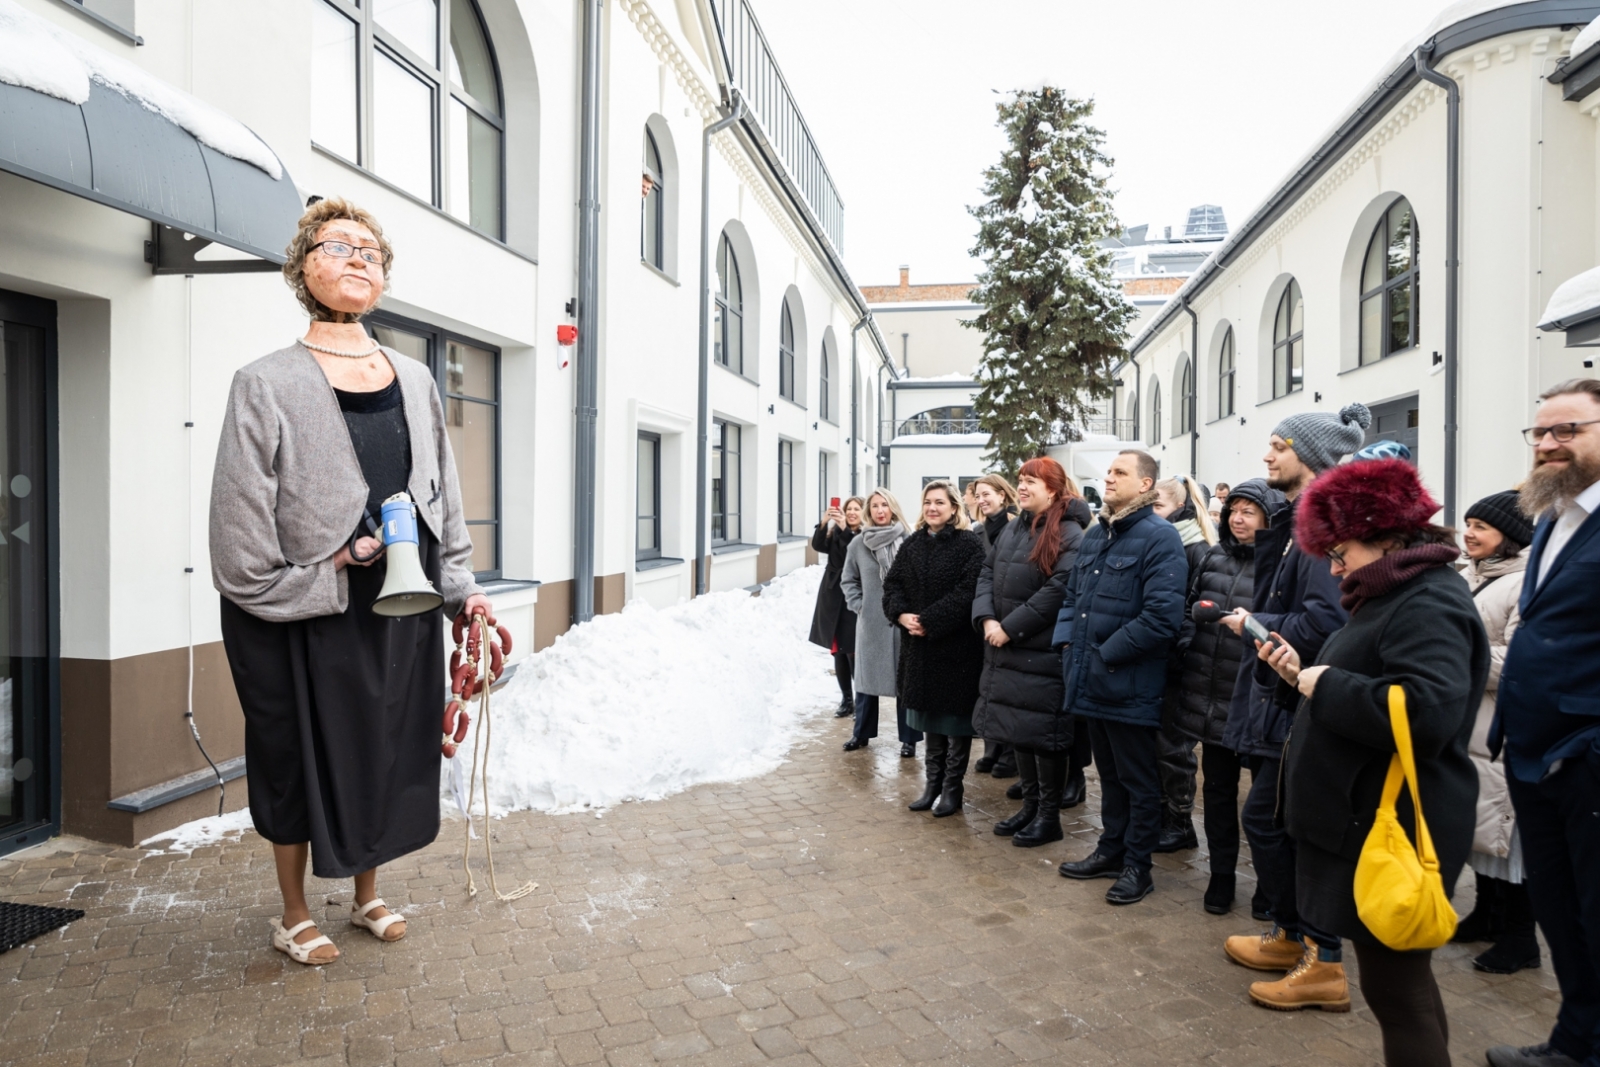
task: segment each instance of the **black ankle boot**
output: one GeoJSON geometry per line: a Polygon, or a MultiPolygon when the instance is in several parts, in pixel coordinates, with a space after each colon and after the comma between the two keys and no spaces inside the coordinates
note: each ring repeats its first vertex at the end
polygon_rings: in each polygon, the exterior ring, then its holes
{"type": "Polygon", "coordinates": [[[1474,907],[1471,913],[1460,921],[1451,941],[1461,943],[1493,941],[1505,930],[1508,890],[1513,888],[1510,883],[1487,875],[1475,874],[1476,893],[1474,907]]]}
{"type": "Polygon", "coordinates": [[[1194,849],[1198,848],[1198,839],[1191,815],[1171,813],[1165,815],[1157,843],[1153,850],[1157,853],[1169,853],[1194,849]]]}
{"type": "Polygon", "coordinates": [[[1230,872],[1226,874],[1213,871],[1210,881],[1203,897],[1203,907],[1209,914],[1223,915],[1231,911],[1235,896],[1235,875],[1230,872]]]}
{"type": "Polygon", "coordinates": [[[1069,773],[1063,789],[1062,798],[1060,806],[1062,810],[1068,810],[1084,803],[1086,796],[1086,780],[1082,768],[1072,768],[1069,773]]]}
{"type": "Polygon", "coordinates": [[[999,836],[1011,836],[1031,823],[1037,814],[1039,806],[1037,800],[1025,800],[1022,808],[1012,816],[998,822],[993,826],[993,832],[999,836]]]}
{"type": "Polygon", "coordinates": [[[946,757],[942,791],[938,801],[932,808],[932,814],[936,817],[946,817],[961,811],[964,799],[964,778],[969,762],[972,737],[949,737],[948,752],[946,757]]]}
{"type": "Polygon", "coordinates": [[[1066,768],[1064,754],[1050,755],[1036,752],[1035,759],[1037,769],[1039,804],[1035,818],[1012,837],[1013,846],[1029,848],[1060,840],[1064,837],[1059,816],[1059,811],[1066,768]]]}
{"type": "Polygon", "coordinates": [[[1504,928],[1491,948],[1474,959],[1473,965],[1476,970],[1496,974],[1511,974],[1524,969],[1540,967],[1542,962],[1531,905],[1525,884],[1515,884],[1503,882],[1502,897],[1504,908],[1504,928]]]}
{"type": "Polygon", "coordinates": [[[1024,785],[1019,781],[1013,783],[1007,789],[1005,794],[1008,799],[1015,800],[1019,800],[1024,799],[1024,785]]]}
{"type": "Polygon", "coordinates": [[[944,768],[947,755],[948,738],[943,735],[927,734],[924,753],[926,776],[926,786],[922,795],[908,805],[911,811],[925,811],[932,808],[941,791],[944,777],[944,768]]]}

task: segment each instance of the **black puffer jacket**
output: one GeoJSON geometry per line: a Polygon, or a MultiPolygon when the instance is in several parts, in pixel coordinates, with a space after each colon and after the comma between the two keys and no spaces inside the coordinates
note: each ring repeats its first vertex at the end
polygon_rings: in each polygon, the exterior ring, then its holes
{"type": "Polygon", "coordinates": [[[897,699],[902,705],[928,715],[970,717],[977,698],[983,644],[969,625],[975,589],[985,553],[981,535],[948,525],[935,534],[923,529],[914,532],[902,545],[884,582],[883,609],[885,617],[898,626],[901,614],[918,614],[925,634],[919,637],[903,632],[897,678],[897,699]]]}
{"type": "Polygon", "coordinates": [[[1047,751],[1062,751],[1071,744],[1074,732],[1064,708],[1064,688],[1059,655],[1052,647],[1053,628],[1065,593],[1065,585],[1087,525],[1073,520],[1070,508],[1060,527],[1060,553],[1049,575],[1028,559],[1037,542],[1032,516],[1026,511],[1000,533],[981,570],[972,611],[973,627],[981,638],[986,620],[998,621],[1011,640],[1001,648],[983,644],[984,663],[973,723],[979,736],[1047,751]]]}
{"type": "Polygon", "coordinates": [[[1191,571],[1185,614],[1167,694],[1177,729],[1194,741],[1221,745],[1243,653],[1243,642],[1218,622],[1196,623],[1191,614],[1199,600],[1213,601],[1225,615],[1239,608],[1250,609],[1253,603],[1254,577],[1254,545],[1239,543],[1229,527],[1229,512],[1235,502],[1247,500],[1257,505],[1269,517],[1286,503],[1282,493],[1268,487],[1264,479],[1252,479],[1234,488],[1223,505],[1218,545],[1210,546],[1191,571]]]}

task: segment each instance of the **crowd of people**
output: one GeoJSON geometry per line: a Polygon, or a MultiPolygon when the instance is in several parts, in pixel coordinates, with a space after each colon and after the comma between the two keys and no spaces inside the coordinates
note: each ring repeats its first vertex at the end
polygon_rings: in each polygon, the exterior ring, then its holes
{"type": "Polygon", "coordinates": [[[1450,895],[1467,866],[1477,880],[1473,910],[1457,923],[1452,941],[1488,943],[1472,965],[1502,975],[1542,965],[1536,927],[1543,927],[1564,1002],[1547,1043],[1487,1050],[1492,1067],[1571,1067],[1600,1064],[1600,743],[1600,610],[1593,596],[1600,552],[1600,380],[1574,379],[1547,390],[1525,438],[1535,452],[1526,481],[1473,503],[1459,532],[1432,522],[1440,509],[1399,443],[1363,444],[1372,418],[1363,405],[1287,416],[1270,435],[1264,475],[1207,491],[1189,477],[1162,478],[1157,459],[1140,449],[1118,453],[1106,473],[1098,516],[1057,461],[1040,456],[1022,465],[1015,486],[991,473],[959,493],[945,480],[925,484],[914,526],[885,488],[828,512],[812,543],[829,561],[811,638],[835,652],[856,751],[876,737],[879,698],[895,698],[904,758],[925,735],[925,789],[908,807],[944,818],[960,812],[973,739],[1022,805],[992,830],[1030,849],[1064,839],[1059,812],[1086,802],[1086,766],[1098,769],[1102,832],[1090,855],[1060,863],[1062,877],[1111,880],[1107,902],[1133,905],[1154,891],[1152,854],[1200,849],[1192,809],[1201,782],[1210,914],[1234,909],[1240,844],[1248,844],[1256,885],[1249,911],[1269,929],[1227,937],[1221,948],[1236,965],[1282,976],[1250,984],[1249,998],[1270,1009],[1350,1010],[1343,946],[1354,948],[1364,997],[1381,1025],[1387,1064],[1448,1065],[1448,1021],[1427,949],[1397,949],[1374,933],[1355,887],[1364,844],[1389,806],[1450,895]],[[1411,752],[1415,777],[1394,801],[1396,752],[1411,752]]]}

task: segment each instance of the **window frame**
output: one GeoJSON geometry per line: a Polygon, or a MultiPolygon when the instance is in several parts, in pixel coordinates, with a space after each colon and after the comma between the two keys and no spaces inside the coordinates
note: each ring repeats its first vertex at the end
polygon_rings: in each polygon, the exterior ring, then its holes
{"type": "Polygon", "coordinates": [[[665,187],[660,148],[647,124],[644,129],[646,156],[642,171],[653,180],[651,192],[641,198],[641,259],[648,265],[665,274],[665,187]],[[650,257],[645,240],[651,219],[650,206],[653,198],[654,207],[654,224],[655,258],[650,257]]]}
{"type": "MultiPolygon", "coordinates": [[[[423,337],[427,340],[428,365],[448,420],[448,401],[453,399],[495,407],[493,443],[495,459],[495,476],[492,496],[495,516],[492,520],[462,520],[466,526],[493,526],[495,568],[474,572],[475,581],[500,580],[504,575],[504,449],[504,409],[502,376],[503,354],[500,347],[442,327],[381,310],[373,310],[363,317],[363,324],[385,326],[423,337]],[[480,398],[448,392],[444,353],[450,340],[492,353],[494,400],[490,403],[480,398]]],[[[462,476],[458,467],[458,482],[462,476]]]]}
{"type": "Polygon", "coordinates": [[[796,366],[795,333],[790,302],[786,299],[781,303],[780,314],[779,363],[778,372],[780,397],[796,403],[796,366]]]}
{"type": "Polygon", "coordinates": [[[1291,277],[1280,296],[1275,309],[1273,321],[1272,382],[1272,399],[1278,399],[1304,390],[1304,358],[1303,295],[1296,279],[1291,277]],[[1294,312],[1296,303],[1300,307],[1302,322],[1300,330],[1294,330],[1294,312]],[[1300,376],[1298,383],[1294,381],[1295,357],[1298,353],[1300,376]],[[1284,370],[1284,387],[1281,392],[1278,387],[1280,363],[1284,370]]]}
{"type": "Polygon", "coordinates": [[[654,548],[644,549],[638,546],[638,522],[646,517],[638,514],[638,482],[639,472],[636,459],[635,482],[635,561],[662,559],[662,523],[661,510],[662,502],[661,481],[662,453],[662,434],[641,429],[637,431],[637,442],[649,442],[652,446],[653,480],[652,516],[647,516],[653,521],[654,533],[654,548]]]}
{"type": "Polygon", "coordinates": [[[1150,398],[1151,411],[1150,416],[1150,435],[1146,442],[1149,446],[1155,446],[1163,443],[1162,432],[1162,401],[1159,380],[1153,380],[1150,398]]]}
{"type": "Polygon", "coordinates": [[[1177,406],[1174,412],[1176,428],[1175,437],[1191,433],[1194,429],[1191,413],[1192,409],[1191,405],[1195,398],[1195,385],[1192,358],[1184,357],[1177,368],[1175,390],[1177,406]]]}
{"type": "Polygon", "coordinates": [[[373,0],[315,0],[355,23],[357,31],[356,66],[356,135],[357,159],[349,159],[336,149],[311,141],[316,149],[352,165],[401,194],[424,203],[475,231],[503,244],[505,240],[508,191],[504,78],[493,40],[477,0],[465,0],[476,15],[494,71],[498,99],[487,103],[451,83],[446,56],[450,48],[451,0],[439,0],[436,25],[437,59],[433,66],[376,22],[373,0]],[[431,195],[423,199],[374,170],[375,96],[374,74],[379,53],[428,86],[431,96],[431,195]],[[493,233],[472,225],[470,207],[464,219],[446,207],[447,158],[451,101],[461,102],[467,110],[493,127],[499,134],[497,227],[493,233]]]}
{"type": "Polygon", "coordinates": [[[1420,241],[1415,209],[1403,195],[1387,205],[1377,221],[1362,256],[1357,277],[1357,366],[1371,366],[1392,355],[1418,347],[1420,343],[1420,241]],[[1377,287],[1363,291],[1367,264],[1376,248],[1381,248],[1386,259],[1391,239],[1390,219],[1396,208],[1403,204],[1410,217],[1409,265],[1405,271],[1390,279],[1386,270],[1377,287]],[[1394,292],[1409,288],[1408,339],[1404,346],[1393,349],[1391,332],[1394,292]],[[1367,359],[1365,308],[1372,301],[1379,302],[1380,322],[1377,358],[1367,359]]]}
{"type": "Polygon", "coordinates": [[[718,262],[725,254],[732,271],[717,270],[717,285],[713,295],[717,320],[714,326],[714,363],[741,376],[745,376],[744,365],[745,342],[744,331],[744,284],[736,253],[725,230],[721,237],[717,255],[718,262]],[[740,362],[735,366],[728,357],[727,336],[731,318],[738,328],[740,362]],[[738,309],[733,307],[729,299],[729,274],[739,282],[738,309]]]}
{"type": "MultiPolygon", "coordinates": [[[[742,463],[735,463],[738,468],[731,482],[737,497],[737,508],[731,512],[728,508],[728,488],[730,481],[728,474],[728,428],[735,430],[736,443],[730,454],[742,459],[742,425],[727,419],[714,418],[715,438],[713,449],[717,454],[712,475],[714,480],[720,480],[723,487],[720,496],[720,511],[716,499],[712,501],[711,520],[712,546],[719,547],[742,543],[742,463]],[[739,529],[733,538],[727,537],[730,516],[734,518],[739,529]]],[[[716,495],[714,486],[712,496],[716,495]]]]}
{"type": "Polygon", "coordinates": [[[1237,358],[1234,331],[1230,324],[1226,330],[1218,351],[1217,372],[1218,399],[1216,417],[1219,419],[1231,417],[1236,413],[1235,391],[1237,368],[1237,358]]]}
{"type": "Polygon", "coordinates": [[[786,438],[779,438],[777,451],[778,471],[777,494],[777,536],[782,537],[795,536],[794,499],[794,464],[795,442],[786,438]]]}
{"type": "Polygon", "coordinates": [[[827,345],[825,341],[820,347],[819,388],[819,417],[823,420],[837,425],[833,412],[832,395],[832,359],[827,345]]]}

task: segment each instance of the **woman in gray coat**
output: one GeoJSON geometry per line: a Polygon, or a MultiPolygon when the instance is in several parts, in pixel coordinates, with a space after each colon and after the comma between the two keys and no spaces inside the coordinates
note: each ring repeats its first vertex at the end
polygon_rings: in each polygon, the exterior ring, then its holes
{"type": "MultiPolygon", "coordinates": [[[[896,497],[882,487],[869,494],[863,530],[850,544],[841,576],[841,585],[848,609],[857,615],[855,631],[854,699],[855,723],[852,738],[843,745],[846,752],[865,747],[878,731],[879,697],[895,697],[901,629],[882,614],[882,583],[909,531],[896,497]]],[[[906,724],[904,708],[897,702],[898,729],[902,758],[914,758],[923,734],[906,724]]]]}
{"type": "Polygon", "coordinates": [[[210,553],[226,652],[244,714],[250,810],[257,831],[272,843],[284,908],[272,929],[272,945],[301,964],[328,964],[340,954],[311,918],[303,886],[308,851],[317,877],[354,877],[353,923],[387,942],[403,937],[406,923],[376,896],[376,868],[432,842],[438,833],[441,720],[446,684],[441,613],[387,619],[371,611],[385,580],[382,542],[370,536],[384,500],[404,491],[416,502],[419,559],[449,613],[494,615],[488,600],[474,582],[458,479],[438,392],[427,366],[374,344],[358,320],[382,299],[392,255],[376,219],[348,202],[325,198],[305,212],[283,271],[312,321],[304,339],[247,365],[234,376],[217,452],[210,515],[210,553]]]}

